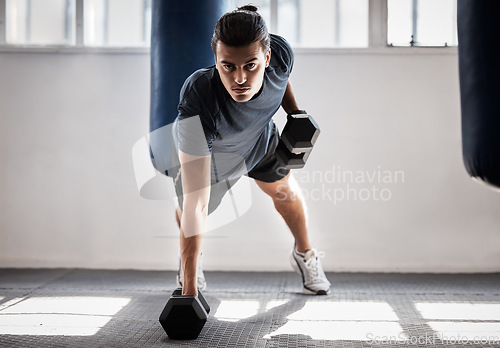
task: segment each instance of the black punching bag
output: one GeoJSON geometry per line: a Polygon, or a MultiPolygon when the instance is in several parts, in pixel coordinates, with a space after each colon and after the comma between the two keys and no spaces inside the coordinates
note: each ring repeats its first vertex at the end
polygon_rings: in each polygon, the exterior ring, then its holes
{"type": "Polygon", "coordinates": [[[156,169],[163,173],[168,175],[168,169],[172,167],[172,159],[171,126],[177,115],[177,107],[179,103],[179,92],[186,78],[197,70],[214,64],[214,56],[211,46],[211,40],[216,22],[224,13],[230,10],[231,0],[152,0],[151,50],[151,89],[150,112],[150,136],[151,156],[156,169]]]}
{"type": "Polygon", "coordinates": [[[468,172],[472,177],[496,188],[500,188],[500,47],[498,43],[500,36],[500,0],[458,0],[457,4],[458,40],[460,87],[461,97],[463,157],[465,166],[468,172]]]}

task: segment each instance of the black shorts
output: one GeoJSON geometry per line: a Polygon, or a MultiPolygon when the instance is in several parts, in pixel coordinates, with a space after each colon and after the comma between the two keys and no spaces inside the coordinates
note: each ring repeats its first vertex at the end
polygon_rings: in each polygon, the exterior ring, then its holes
{"type": "Polygon", "coordinates": [[[273,122],[273,128],[271,137],[269,141],[268,150],[264,156],[257,164],[253,169],[246,174],[247,176],[257,180],[270,183],[275,182],[281,179],[287,175],[290,170],[283,167],[279,161],[275,154],[276,149],[280,139],[279,133],[275,124],[273,122]]]}
{"type": "MultiPolygon", "coordinates": [[[[257,180],[269,183],[278,181],[285,177],[291,170],[284,168],[275,155],[275,151],[280,139],[279,133],[275,124],[273,124],[273,129],[271,137],[269,141],[268,150],[262,159],[258,162],[256,166],[245,175],[257,180]]],[[[208,214],[211,214],[218,207],[227,191],[240,179],[238,178],[230,180],[226,179],[211,186],[208,214]]],[[[182,211],[183,203],[183,198],[180,172],[174,179],[175,188],[179,205],[182,211]]]]}

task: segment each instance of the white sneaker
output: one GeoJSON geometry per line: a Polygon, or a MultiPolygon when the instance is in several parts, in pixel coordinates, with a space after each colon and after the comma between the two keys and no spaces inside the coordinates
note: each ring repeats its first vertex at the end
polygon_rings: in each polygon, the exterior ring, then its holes
{"type": "Polygon", "coordinates": [[[309,250],[304,253],[299,253],[295,246],[290,254],[290,261],[295,272],[301,274],[303,285],[303,293],[311,295],[325,295],[329,293],[331,284],[326,277],[321,265],[319,258],[324,256],[324,252],[319,252],[314,248],[309,250]]]}
{"type": "MultiPolygon", "coordinates": [[[[202,267],[203,253],[201,253],[199,259],[198,257],[197,274],[197,287],[198,289],[203,291],[205,290],[207,286],[205,278],[202,267]]],[[[177,285],[178,287],[182,287],[183,273],[182,269],[180,253],[178,255],[179,265],[178,272],[176,277],[177,285]]]]}

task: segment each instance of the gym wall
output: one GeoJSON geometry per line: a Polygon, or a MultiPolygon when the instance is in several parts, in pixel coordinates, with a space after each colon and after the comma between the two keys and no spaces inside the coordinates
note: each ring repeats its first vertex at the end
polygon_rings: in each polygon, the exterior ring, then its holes
{"type": "MultiPolygon", "coordinates": [[[[434,53],[365,53],[317,54],[297,52],[292,81],[301,108],[308,110],[321,126],[322,132],[305,168],[296,174],[308,199],[309,225],[314,246],[327,253],[322,265],[328,271],[483,272],[500,270],[500,213],[500,195],[472,182],[463,169],[461,153],[460,114],[457,53],[442,53],[437,48],[434,53]],[[376,197],[373,188],[384,195],[376,197]]],[[[0,184],[0,267],[66,267],[120,269],[174,270],[177,266],[178,234],[174,218],[172,201],[148,201],[139,195],[132,166],[132,145],[147,133],[149,126],[149,54],[0,53],[0,184]]],[[[205,235],[205,270],[238,270],[273,271],[290,270],[287,256],[293,242],[290,234],[268,198],[252,183],[252,207],[241,218],[205,235]]],[[[285,116],[281,111],[275,118],[280,127],[284,124],[285,116]]]]}

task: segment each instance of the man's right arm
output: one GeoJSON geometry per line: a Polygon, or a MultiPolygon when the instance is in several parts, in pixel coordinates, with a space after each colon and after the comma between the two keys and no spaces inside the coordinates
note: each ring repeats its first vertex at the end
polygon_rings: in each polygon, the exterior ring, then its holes
{"type": "Polygon", "coordinates": [[[183,295],[197,295],[196,279],[197,263],[201,250],[202,235],[206,230],[206,225],[211,185],[211,144],[215,137],[215,126],[211,117],[210,111],[205,104],[196,87],[196,76],[191,75],[182,86],[180,102],[178,108],[179,114],[174,124],[173,131],[181,169],[182,201],[182,213],[180,217],[180,240],[182,267],[184,272],[183,295]]]}
{"type": "Polygon", "coordinates": [[[183,284],[183,295],[197,295],[197,288],[196,284],[197,276],[197,263],[201,248],[201,234],[205,232],[210,194],[210,176],[211,156],[194,156],[183,152],[179,149],[179,158],[181,166],[181,171],[183,198],[183,207],[180,222],[180,239],[182,266],[184,275],[183,284]]]}

